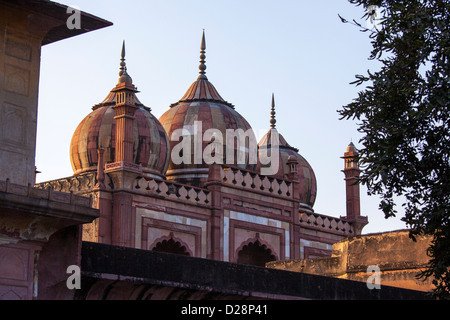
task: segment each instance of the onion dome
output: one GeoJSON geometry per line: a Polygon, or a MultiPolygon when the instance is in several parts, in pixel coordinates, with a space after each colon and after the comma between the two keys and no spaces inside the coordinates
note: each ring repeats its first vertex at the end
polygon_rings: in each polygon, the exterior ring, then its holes
{"type": "MultiPolygon", "coordinates": [[[[114,107],[116,103],[116,91],[113,89],[102,102],[96,105],[92,109],[93,111],[83,119],[76,129],[72,138],[70,148],[70,158],[74,174],[97,170],[98,161],[97,150],[104,149],[104,163],[114,162],[115,158],[115,150],[116,124],[114,107]]],[[[168,167],[170,154],[169,149],[169,143],[167,135],[159,120],[151,113],[151,109],[143,105],[135,95],[135,104],[137,108],[134,114],[135,118],[133,122],[133,162],[142,166],[144,176],[163,178],[168,167]]],[[[123,83],[135,89],[131,78],[126,71],[125,58],[125,48],[123,44],[122,51],[121,67],[120,69],[118,85],[123,83]]]]}
{"type": "MultiPolygon", "coordinates": [[[[199,185],[207,179],[209,164],[205,162],[202,152],[206,151],[206,147],[215,142],[216,138],[207,138],[209,128],[214,130],[221,134],[223,144],[220,144],[221,148],[216,150],[217,154],[216,160],[220,158],[216,163],[225,163],[246,169],[255,170],[257,164],[255,151],[254,157],[255,161],[249,160],[249,154],[248,147],[245,151],[245,161],[238,161],[236,157],[238,153],[237,142],[233,147],[234,157],[233,161],[227,161],[226,156],[226,129],[240,129],[254,137],[254,133],[246,119],[236,111],[232,104],[224,100],[206,76],[205,53],[206,45],[203,31],[200,59],[200,74],[180,100],[172,105],[159,119],[170,139],[172,153],[176,152],[175,157],[179,155],[184,157],[182,161],[174,161],[174,154],[172,154],[166,178],[187,184],[199,185]],[[192,148],[188,150],[184,149],[178,154],[178,147],[184,140],[186,136],[190,136],[192,148]],[[182,138],[175,138],[174,134],[183,130],[182,138]],[[187,151],[189,155],[183,154],[187,151]]],[[[256,140],[254,141],[255,149],[256,152],[256,140]]]]}
{"type": "MultiPolygon", "coordinates": [[[[264,135],[258,144],[259,159],[262,161],[267,154],[271,157],[272,142],[276,143],[278,137],[279,145],[278,170],[271,176],[281,179],[294,179],[300,182],[299,193],[300,203],[312,209],[316,198],[317,188],[315,175],[312,168],[305,158],[298,153],[299,150],[289,145],[285,138],[279,133],[275,127],[276,122],[275,115],[275,106],[274,97],[272,94],[271,117],[270,122],[271,126],[270,130],[264,135]],[[292,164],[296,164],[294,171],[292,164]]],[[[261,164],[261,168],[268,167],[270,164],[261,164]]]]}

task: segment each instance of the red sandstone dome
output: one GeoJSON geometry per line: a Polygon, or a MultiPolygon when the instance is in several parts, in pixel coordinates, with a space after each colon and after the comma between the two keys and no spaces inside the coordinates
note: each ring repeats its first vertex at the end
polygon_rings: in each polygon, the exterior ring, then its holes
{"type": "Polygon", "coordinates": [[[276,119],[275,121],[274,100],[272,96],[272,108],[271,129],[263,137],[258,144],[259,154],[260,159],[264,156],[271,147],[272,135],[277,133],[279,141],[279,167],[277,173],[272,176],[282,179],[285,179],[291,172],[290,163],[295,162],[297,163],[295,177],[300,183],[299,193],[300,203],[307,206],[312,209],[316,199],[317,189],[316,177],[312,168],[305,158],[298,153],[299,150],[289,145],[285,139],[275,128],[276,119]]]}
{"type": "MultiPolygon", "coordinates": [[[[116,103],[116,93],[113,89],[104,100],[103,102],[94,106],[92,112],[83,119],[76,129],[72,138],[70,148],[70,158],[74,174],[79,174],[88,171],[93,171],[97,170],[98,159],[97,150],[104,149],[104,163],[114,162],[115,156],[115,136],[116,120],[114,119],[115,113],[113,108],[116,103]]],[[[157,118],[153,116],[150,109],[142,104],[135,95],[135,104],[137,108],[135,112],[135,119],[133,122],[133,162],[142,166],[144,176],[163,178],[168,167],[170,154],[169,149],[169,142],[166,132],[157,118]]],[[[119,83],[126,82],[132,85],[131,77],[125,72],[120,74],[119,83]]],[[[121,67],[125,65],[122,60],[121,67]]],[[[124,58],[124,49],[122,55],[124,58]]]]}
{"type": "MultiPolygon", "coordinates": [[[[203,33],[201,48],[201,54],[200,75],[196,81],[191,85],[185,94],[178,102],[171,105],[169,110],[164,113],[159,119],[170,138],[176,129],[185,129],[190,132],[192,136],[197,128],[195,124],[201,124],[200,139],[208,129],[217,129],[222,133],[224,147],[223,156],[223,163],[226,163],[225,154],[226,150],[226,129],[242,129],[244,133],[248,130],[254,135],[251,127],[244,117],[235,110],[233,105],[225,101],[220,95],[212,84],[206,77],[205,72],[206,67],[204,63],[205,38],[203,33]]],[[[190,161],[181,163],[176,163],[171,160],[166,176],[169,179],[176,180],[183,183],[198,184],[200,180],[206,178],[208,173],[208,164],[202,159],[196,162],[193,155],[190,161]]],[[[246,152],[247,161],[244,163],[233,162],[232,164],[245,169],[256,170],[256,162],[248,161],[248,152],[246,152]]],[[[205,150],[206,146],[210,143],[212,139],[208,141],[202,141],[201,150],[205,150]]],[[[171,141],[171,151],[181,140],[171,141]]],[[[237,152],[237,145],[235,142],[234,149],[235,157],[237,152]]]]}

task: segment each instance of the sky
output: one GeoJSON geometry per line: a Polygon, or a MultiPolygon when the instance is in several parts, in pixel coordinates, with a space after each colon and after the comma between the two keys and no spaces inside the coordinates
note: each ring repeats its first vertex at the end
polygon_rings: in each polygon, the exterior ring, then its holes
{"type": "MultiPolygon", "coordinates": [[[[44,46],[41,53],[41,64],[36,153],[37,183],[73,175],[69,157],[69,146],[74,130],[95,104],[100,103],[117,83],[122,43],[125,39],[127,69],[139,91],[138,98],[158,118],[175,102],[181,98],[198,75],[201,36],[204,28],[206,37],[206,75],[224,99],[235,105],[235,109],[250,123],[258,139],[268,131],[272,92],[275,97],[277,129],[285,138],[312,165],[317,181],[317,195],[314,212],[336,217],[345,216],[345,186],[342,156],[351,140],[358,149],[362,135],[357,131],[358,121],[340,119],[337,111],[354,99],[362,88],[350,84],[356,75],[378,69],[377,61],[368,60],[372,46],[367,33],[360,32],[356,26],[342,23],[338,14],[350,21],[354,19],[365,26],[364,9],[351,4],[346,0],[305,1],[301,0],[159,0],[131,1],[101,0],[92,1],[74,0],[57,2],[70,6],[75,6],[86,12],[112,22],[112,26],[44,46]]],[[[378,207],[380,198],[368,195],[365,187],[361,185],[361,214],[368,217],[369,223],[363,230],[364,234],[402,229],[406,227],[400,220],[402,215],[400,202],[398,217],[386,219],[378,207]]]]}

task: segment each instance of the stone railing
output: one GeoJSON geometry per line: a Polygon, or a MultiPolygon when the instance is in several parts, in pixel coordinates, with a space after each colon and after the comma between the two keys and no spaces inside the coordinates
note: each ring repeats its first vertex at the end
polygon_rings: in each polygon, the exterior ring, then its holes
{"type": "Polygon", "coordinates": [[[80,206],[87,207],[92,207],[93,201],[91,197],[87,197],[73,194],[72,192],[67,193],[65,192],[56,191],[51,188],[46,189],[38,188],[34,187],[30,185],[26,186],[19,185],[10,183],[8,179],[5,181],[0,181],[0,192],[10,193],[26,197],[42,199],[59,202],[80,206]]]}
{"type": "MultiPolygon", "coordinates": [[[[147,180],[141,177],[136,179],[133,185],[134,191],[145,194],[151,194],[163,196],[167,198],[182,200],[203,205],[208,205],[211,201],[210,191],[206,189],[184,185],[169,181],[153,179],[147,180]]],[[[87,173],[78,175],[39,183],[34,186],[41,189],[65,192],[69,193],[72,192],[76,193],[91,192],[98,183],[95,173],[87,173]]]]}
{"type": "Polygon", "coordinates": [[[206,189],[181,184],[165,180],[151,179],[147,180],[143,178],[137,178],[134,190],[144,194],[148,194],[159,195],[169,199],[173,199],[185,201],[190,202],[196,204],[205,205],[209,206],[211,202],[211,196],[210,192],[206,189]]]}
{"type": "Polygon", "coordinates": [[[97,183],[96,174],[94,173],[86,173],[82,174],[69,177],[38,183],[34,186],[37,188],[46,189],[51,189],[55,191],[67,192],[68,193],[72,192],[76,193],[89,192],[94,188],[97,183]]]}
{"type": "Polygon", "coordinates": [[[288,181],[283,180],[257,174],[257,173],[232,167],[222,166],[220,171],[221,175],[221,181],[226,184],[229,184],[235,186],[242,187],[251,191],[260,191],[268,193],[277,196],[292,197],[292,183],[288,181]]]}
{"type": "Polygon", "coordinates": [[[300,215],[299,221],[301,225],[305,225],[307,227],[312,227],[322,229],[327,232],[336,232],[348,236],[354,235],[354,230],[352,224],[348,222],[341,220],[343,219],[323,215],[315,213],[309,213],[301,212],[300,215]]]}

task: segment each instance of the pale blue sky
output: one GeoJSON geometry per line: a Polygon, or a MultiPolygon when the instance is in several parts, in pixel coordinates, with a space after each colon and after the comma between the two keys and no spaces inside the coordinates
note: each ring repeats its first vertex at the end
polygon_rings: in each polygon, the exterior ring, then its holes
{"type": "MultiPolygon", "coordinates": [[[[206,34],[206,52],[207,76],[224,99],[234,104],[237,111],[246,118],[259,138],[268,130],[271,95],[275,94],[277,128],[291,145],[297,147],[313,168],[316,174],[318,193],[314,208],[316,212],[336,217],[345,215],[345,187],[342,156],[351,139],[357,148],[360,137],[355,121],[339,120],[337,110],[357,96],[358,89],[349,84],[356,74],[376,69],[377,63],[367,59],[371,51],[370,38],[355,27],[341,22],[338,15],[365,23],[361,18],[364,13],[362,8],[355,7],[346,0],[307,1],[297,0],[210,0],[164,0],[128,1],[104,0],[88,1],[58,1],[67,5],[76,5],[82,10],[113,22],[113,26],[48,45],[42,48],[38,120],[36,165],[40,171],[37,182],[73,175],[68,154],[70,141],[77,124],[90,112],[92,106],[102,101],[117,82],[122,41],[126,40],[126,59],[128,71],[139,91],[138,97],[158,118],[168,109],[170,104],[179,100],[198,75],[199,50],[202,28],[206,34]]],[[[406,226],[396,218],[386,220],[378,208],[378,197],[368,197],[363,186],[361,192],[362,214],[369,217],[369,224],[362,232],[367,233],[400,229],[406,226]]]]}

